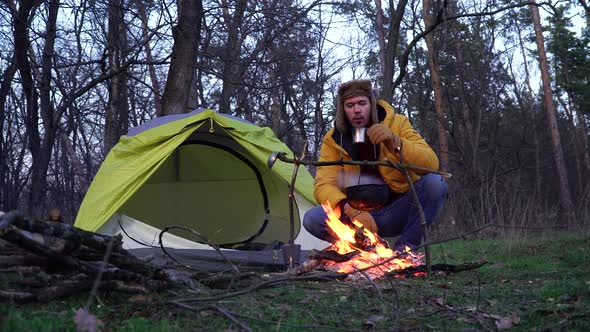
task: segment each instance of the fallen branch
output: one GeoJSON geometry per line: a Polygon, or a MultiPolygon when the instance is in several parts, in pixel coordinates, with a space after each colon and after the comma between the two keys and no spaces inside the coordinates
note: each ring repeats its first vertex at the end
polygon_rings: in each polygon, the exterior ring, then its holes
{"type": "Polygon", "coordinates": [[[244,331],[251,332],[253,331],[246,323],[242,322],[236,318],[234,314],[216,305],[198,306],[200,307],[193,306],[182,302],[174,301],[170,301],[169,303],[177,306],[182,308],[198,312],[206,310],[210,310],[214,311],[218,313],[222,316],[227,318],[231,321],[237,325],[244,331]]]}
{"type": "Polygon", "coordinates": [[[206,237],[195,230],[190,228],[178,225],[170,225],[163,229],[159,234],[159,243],[162,251],[169,257],[177,263],[189,269],[194,270],[194,267],[184,264],[179,261],[167,251],[162,240],[164,234],[174,229],[178,229],[182,230],[187,231],[199,237],[220,255],[232,268],[237,275],[241,272],[226,255],[224,255],[219,246],[214,244],[206,237]]]}
{"type": "Polygon", "coordinates": [[[254,284],[249,287],[238,291],[203,297],[180,298],[168,301],[164,303],[178,302],[185,303],[191,303],[210,302],[241,295],[260,289],[295,281],[324,281],[341,280],[346,278],[349,274],[337,272],[321,272],[299,276],[293,276],[282,274],[277,277],[273,277],[270,279],[254,284]]]}
{"type": "MultiPolygon", "coordinates": [[[[476,269],[488,263],[484,259],[482,261],[462,264],[457,266],[448,264],[435,264],[431,266],[431,272],[441,272],[456,273],[464,271],[476,269]]],[[[391,277],[411,277],[427,273],[428,270],[426,265],[420,265],[418,266],[414,266],[399,270],[393,271],[386,273],[386,276],[391,277]]]]}

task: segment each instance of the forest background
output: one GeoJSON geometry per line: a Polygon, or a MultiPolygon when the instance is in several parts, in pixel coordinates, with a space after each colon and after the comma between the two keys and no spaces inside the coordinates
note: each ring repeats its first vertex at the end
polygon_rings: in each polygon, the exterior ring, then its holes
{"type": "Polygon", "coordinates": [[[261,126],[268,126],[298,155],[308,142],[308,158],[316,160],[322,137],[333,124],[335,88],[344,80],[367,77],[375,82],[381,96],[407,117],[438,153],[442,170],[450,172],[448,199],[438,225],[466,230],[489,224],[517,227],[523,232],[542,227],[586,229],[590,218],[590,159],[588,146],[590,113],[590,8],[587,1],[428,0],[371,1],[223,0],[0,0],[0,211],[18,209],[32,216],[44,217],[51,208],[61,208],[64,220],[72,222],[88,187],[106,154],[129,128],[161,115],[183,113],[203,107],[245,118],[261,126]]]}

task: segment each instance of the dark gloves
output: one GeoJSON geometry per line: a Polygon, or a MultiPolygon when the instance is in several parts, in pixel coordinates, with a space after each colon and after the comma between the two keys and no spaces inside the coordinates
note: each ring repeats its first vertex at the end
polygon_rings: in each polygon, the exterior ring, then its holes
{"type": "Polygon", "coordinates": [[[393,133],[391,129],[382,123],[378,123],[371,126],[367,131],[367,135],[370,141],[374,144],[378,144],[383,143],[389,151],[393,153],[398,152],[401,147],[401,140],[398,136],[393,133]]]}
{"type": "Polygon", "coordinates": [[[344,206],[344,213],[349,217],[351,221],[355,220],[361,223],[365,228],[373,233],[377,234],[378,228],[372,216],[369,212],[365,211],[360,211],[353,208],[346,204],[344,206]]]}

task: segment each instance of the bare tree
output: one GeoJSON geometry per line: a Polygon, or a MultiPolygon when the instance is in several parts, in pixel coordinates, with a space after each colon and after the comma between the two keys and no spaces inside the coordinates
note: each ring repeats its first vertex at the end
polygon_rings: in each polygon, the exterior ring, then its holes
{"type": "Polygon", "coordinates": [[[156,116],[164,115],[162,113],[161,89],[160,91],[159,79],[157,75],[154,63],[154,59],[152,55],[152,49],[150,45],[150,33],[148,27],[148,19],[147,15],[144,1],[140,0],[135,0],[135,2],[141,22],[142,30],[142,41],[144,45],[147,65],[148,67],[150,80],[154,95],[154,104],[156,112],[156,116]]]}
{"type": "Polygon", "coordinates": [[[384,74],[384,69],[386,65],[386,45],[385,38],[384,15],[381,0],[375,0],[376,12],[376,16],[375,20],[377,36],[379,48],[379,52],[378,53],[379,55],[380,73],[382,77],[384,74]]]}
{"type": "Polygon", "coordinates": [[[197,52],[197,47],[199,43],[203,13],[203,7],[202,0],[178,0],[177,4],[178,16],[178,21],[173,30],[174,43],[172,51],[171,60],[167,79],[162,101],[162,115],[184,113],[187,111],[187,104],[190,93],[189,92],[193,78],[194,73],[193,68],[195,64],[197,52]]]}
{"type": "MultiPolygon", "coordinates": [[[[439,152],[441,162],[440,166],[441,170],[445,171],[448,169],[449,159],[449,151],[444,117],[443,102],[443,89],[438,70],[438,67],[436,57],[437,51],[434,44],[434,38],[432,33],[425,36],[428,52],[430,75],[434,92],[434,105],[436,117],[436,124],[438,136],[439,152]]],[[[423,0],[423,16],[424,22],[427,27],[432,25],[430,2],[432,0],[423,0]]]]}
{"type": "MultiPolygon", "coordinates": [[[[511,22],[516,29],[519,47],[523,60],[523,67],[525,72],[526,94],[527,98],[526,107],[524,102],[520,105],[527,110],[527,114],[530,120],[531,119],[530,123],[536,123],[537,115],[538,112],[534,109],[534,95],[531,83],[531,78],[527,54],[523,38],[520,24],[516,18],[512,18],[511,22]]],[[[535,175],[535,192],[541,192],[541,164],[539,136],[538,130],[533,125],[533,134],[534,150],[535,150],[534,157],[535,161],[534,165],[535,175]]]]}
{"type": "Polygon", "coordinates": [[[559,131],[557,127],[556,112],[553,102],[553,95],[551,87],[551,79],[549,73],[549,67],[545,50],[544,39],[542,33],[542,29],[538,7],[532,3],[530,7],[532,14],[533,21],[536,38],[537,49],[539,54],[539,67],[540,65],[544,97],[544,104],[547,118],[548,126],[551,136],[553,152],[557,176],[559,180],[559,186],[560,200],[562,211],[566,217],[565,223],[572,223],[575,216],[573,205],[569,187],[565,163],[563,156],[559,131]]]}
{"type": "Polygon", "coordinates": [[[104,155],[106,156],[111,149],[119,140],[120,136],[127,132],[128,126],[129,110],[127,80],[125,70],[121,69],[124,64],[127,51],[127,34],[124,21],[124,0],[109,0],[108,5],[108,41],[107,50],[109,67],[110,71],[119,73],[108,81],[109,85],[109,99],[105,117],[104,144],[104,155]]]}
{"type": "Polygon", "coordinates": [[[237,0],[234,6],[233,15],[230,14],[229,5],[227,0],[222,0],[223,21],[227,32],[227,41],[221,57],[223,62],[222,77],[222,81],[223,85],[220,98],[219,107],[221,113],[231,113],[230,104],[231,98],[234,94],[236,82],[242,77],[239,73],[240,71],[240,54],[243,43],[247,34],[241,34],[242,23],[248,1],[244,0],[237,0]]]}
{"type": "Polygon", "coordinates": [[[0,159],[4,161],[0,165],[0,204],[4,203],[6,209],[16,209],[16,200],[8,198],[13,195],[10,186],[10,162],[12,158],[8,158],[14,146],[7,144],[9,143],[6,138],[8,133],[4,131],[5,125],[8,129],[14,126],[7,125],[7,119],[8,109],[5,107],[9,96],[11,83],[17,71],[16,59],[12,56],[7,67],[2,74],[0,85],[0,159]]]}
{"type": "Polygon", "coordinates": [[[584,9],[586,18],[586,23],[588,28],[590,29],[590,7],[587,2],[587,0],[578,0],[584,9]]]}
{"type": "Polygon", "coordinates": [[[31,65],[28,52],[32,49],[28,32],[29,28],[28,23],[37,5],[34,0],[26,0],[21,2],[14,25],[15,54],[19,73],[21,77],[23,91],[27,102],[26,110],[29,147],[32,159],[32,170],[29,205],[29,211],[33,216],[41,213],[38,208],[43,206],[47,185],[47,180],[46,176],[56,135],[57,125],[57,115],[51,102],[51,81],[52,61],[56,32],[56,23],[59,6],[59,0],[51,0],[48,4],[48,16],[45,29],[45,43],[42,56],[39,87],[37,91],[33,75],[36,71],[35,67],[31,65]],[[41,113],[42,122],[44,129],[42,138],[39,129],[39,112],[41,113]]]}
{"type": "Polygon", "coordinates": [[[389,11],[390,9],[390,23],[387,38],[387,44],[385,54],[385,67],[383,70],[383,85],[381,91],[381,97],[385,100],[392,102],[394,90],[393,80],[395,69],[395,59],[397,59],[396,55],[398,48],[398,44],[400,36],[400,28],[404,13],[407,4],[407,0],[399,0],[397,7],[393,7],[393,1],[390,1],[389,11]]]}

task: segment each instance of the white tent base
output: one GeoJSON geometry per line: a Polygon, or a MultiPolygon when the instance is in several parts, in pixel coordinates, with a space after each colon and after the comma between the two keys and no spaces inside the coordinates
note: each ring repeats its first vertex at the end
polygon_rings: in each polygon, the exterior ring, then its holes
{"type": "MultiPolygon", "coordinates": [[[[105,235],[113,236],[120,234],[123,236],[123,249],[131,249],[151,247],[159,247],[159,236],[162,230],[122,214],[117,213],[96,232],[105,235]]],[[[168,233],[164,233],[162,237],[162,241],[165,247],[169,248],[184,249],[213,249],[209,245],[193,241],[168,233]]],[[[330,244],[313,236],[302,227],[295,240],[295,244],[299,244],[303,250],[320,249],[327,248],[330,244]]]]}

